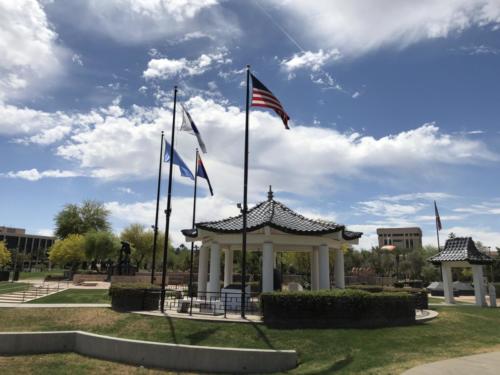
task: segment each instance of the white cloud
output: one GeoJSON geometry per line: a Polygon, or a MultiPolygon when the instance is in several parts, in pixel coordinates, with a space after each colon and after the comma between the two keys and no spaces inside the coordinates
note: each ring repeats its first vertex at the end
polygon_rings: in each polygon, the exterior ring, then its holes
{"type": "Polygon", "coordinates": [[[412,204],[414,205],[407,204],[403,204],[391,203],[381,200],[375,200],[371,201],[367,201],[359,202],[357,209],[361,212],[365,214],[380,216],[390,218],[392,218],[410,215],[414,215],[424,208],[426,206],[422,203],[412,204]]]}
{"type": "Polygon", "coordinates": [[[451,51],[467,55],[472,55],[470,56],[479,55],[497,55],[500,53],[500,49],[482,44],[480,45],[475,45],[463,46],[457,49],[454,49],[451,51]]]}
{"type": "Polygon", "coordinates": [[[480,204],[473,204],[467,207],[461,207],[453,209],[454,212],[470,214],[481,215],[500,215],[500,202],[484,202],[480,204]]]}
{"type": "MultiPolygon", "coordinates": [[[[415,129],[380,138],[354,133],[342,133],[332,129],[294,124],[291,131],[284,131],[280,119],[268,112],[253,110],[251,117],[251,148],[250,173],[252,180],[250,194],[261,194],[263,189],[271,183],[278,190],[293,186],[293,192],[299,194],[314,194],[334,188],[337,180],[354,177],[380,176],[380,170],[386,170],[400,178],[410,171],[412,176],[416,173],[422,176],[428,173],[429,164],[435,172],[442,166],[453,164],[459,165],[498,160],[498,155],[494,153],[482,142],[440,132],[436,124],[425,124],[415,129]]],[[[108,179],[145,179],[156,175],[156,164],[160,131],[165,130],[167,135],[171,117],[171,110],[134,106],[126,111],[116,100],[110,107],[98,109],[85,114],[75,114],[70,117],[72,130],[56,148],[56,155],[76,163],[75,168],[87,176],[108,179]]],[[[219,194],[232,200],[240,199],[241,179],[234,177],[242,174],[243,155],[242,151],[245,113],[239,108],[197,96],[187,101],[187,105],[201,132],[209,150],[205,160],[213,184],[219,194]]],[[[194,156],[189,152],[195,148],[195,137],[180,132],[176,138],[177,149],[190,166],[194,156]]],[[[45,134],[43,128],[31,135],[32,139],[45,134]]],[[[443,195],[427,193],[426,198],[443,198],[443,195]]],[[[180,183],[190,184],[189,180],[181,178],[180,183]]]]}
{"type": "Polygon", "coordinates": [[[74,171],[62,170],[46,170],[40,172],[35,168],[29,170],[11,171],[1,175],[10,178],[15,178],[24,179],[30,181],[37,181],[43,178],[58,178],[77,177],[81,175],[80,173],[74,171]]]}
{"type": "Polygon", "coordinates": [[[402,194],[390,196],[381,196],[379,199],[392,202],[404,201],[423,200],[427,201],[440,200],[454,198],[455,196],[451,194],[442,192],[425,192],[423,193],[416,193],[402,194]]]}
{"type": "MultiPolygon", "coordinates": [[[[440,215],[441,220],[444,221],[452,221],[463,220],[465,216],[459,215],[440,215]]],[[[426,222],[434,222],[435,220],[435,216],[433,215],[422,215],[420,216],[415,217],[416,222],[417,221],[426,222]]]]}
{"type": "MultiPolygon", "coordinates": [[[[122,203],[114,201],[106,203],[106,207],[111,211],[112,220],[117,223],[116,227],[120,229],[131,223],[140,223],[149,227],[154,223],[155,215],[156,201],[152,200],[151,201],[128,203],[122,203]]],[[[199,196],[197,203],[197,222],[208,220],[216,220],[239,214],[239,210],[233,201],[219,197],[199,196]]],[[[170,230],[171,238],[176,246],[184,242],[184,237],[180,231],[191,227],[192,221],[192,197],[172,197],[172,213],[170,230]]],[[[164,231],[165,221],[165,216],[161,210],[160,213],[159,227],[164,231]]],[[[166,206],[166,199],[162,199],[160,206],[162,211],[166,206]]]]}
{"type": "MultiPolygon", "coordinates": [[[[458,225],[453,227],[447,228],[445,233],[449,233],[453,232],[459,237],[472,237],[474,241],[480,241],[486,246],[490,246],[493,252],[495,251],[495,247],[500,247],[500,233],[498,230],[485,226],[480,227],[476,226],[462,226],[458,225]]],[[[429,237],[428,239],[423,238],[424,244],[430,243],[428,244],[436,245],[436,238],[429,237]]],[[[441,240],[441,245],[444,245],[445,238],[441,240]]]]}
{"type": "Polygon", "coordinates": [[[81,57],[81,55],[74,53],[71,58],[72,62],[81,66],[84,66],[83,61],[81,57]]]}
{"type": "Polygon", "coordinates": [[[35,233],[38,235],[45,236],[54,236],[54,232],[53,229],[50,229],[44,228],[39,230],[35,233]]]}
{"type": "Polygon", "coordinates": [[[116,190],[120,192],[125,194],[136,195],[137,193],[132,189],[128,187],[117,187],[116,190]]]}
{"type": "MultiPolygon", "coordinates": [[[[60,72],[62,66],[60,61],[63,53],[62,49],[56,44],[57,35],[52,28],[41,5],[35,0],[18,0],[14,1],[0,0],[0,49],[3,53],[0,53],[0,102],[22,95],[28,86],[36,87],[42,79],[46,82],[60,72]]],[[[30,96],[33,96],[33,91],[30,91],[30,96]]]]}
{"type": "Polygon", "coordinates": [[[282,22],[296,35],[300,35],[310,43],[325,48],[337,48],[342,55],[355,56],[383,47],[403,48],[423,40],[444,37],[454,33],[458,33],[473,26],[490,26],[497,27],[500,21],[500,3],[496,0],[450,0],[446,1],[424,0],[419,1],[403,0],[399,1],[387,0],[376,1],[352,0],[348,1],[338,0],[275,0],[271,2],[280,10],[276,13],[282,22]]]}
{"type": "Polygon", "coordinates": [[[82,4],[81,14],[77,14],[78,20],[75,24],[83,29],[104,34],[123,44],[135,44],[167,38],[180,37],[196,37],[202,34],[208,34],[218,38],[226,38],[239,34],[239,28],[233,15],[218,5],[219,1],[215,0],[90,0],[82,4]]]}
{"type": "Polygon", "coordinates": [[[181,77],[198,75],[202,74],[208,70],[221,65],[231,63],[231,59],[227,58],[227,52],[224,51],[210,54],[203,54],[198,58],[194,60],[187,60],[186,58],[174,59],[165,58],[151,59],[148,63],[147,70],[142,73],[145,79],[152,79],[156,78],[161,79],[168,79],[175,76],[179,76],[181,77]]]}
{"type": "Polygon", "coordinates": [[[324,65],[332,61],[337,60],[341,57],[340,53],[336,48],[326,52],[319,48],[318,52],[306,51],[299,53],[294,54],[293,56],[287,59],[283,59],[280,63],[281,66],[286,72],[291,73],[297,70],[302,69],[306,69],[311,70],[315,72],[320,70],[324,65]]]}
{"type": "Polygon", "coordinates": [[[47,112],[35,110],[28,108],[21,108],[0,102],[0,135],[25,135],[36,134],[34,141],[38,140],[42,143],[46,144],[50,140],[58,140],[65,135],[72,122],[71,116],[61,112],[47,112]]]}

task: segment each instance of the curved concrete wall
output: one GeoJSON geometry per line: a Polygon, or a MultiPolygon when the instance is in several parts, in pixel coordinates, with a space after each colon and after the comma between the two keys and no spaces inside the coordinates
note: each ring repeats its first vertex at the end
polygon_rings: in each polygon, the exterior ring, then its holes
{"type": "Polygon", "coordinates": [[[162,368],[167,370],[230,373],[260,373],[284,371],[297,367],[298,356],[294,350],[265,350],[209,347],[169,344],[117,338],[99,335],[78,331],[61,331],[54,332],[0,333],[0,354],[9,355],[50,353],[71,351],[87,356],[140,366],[162,368]]]}

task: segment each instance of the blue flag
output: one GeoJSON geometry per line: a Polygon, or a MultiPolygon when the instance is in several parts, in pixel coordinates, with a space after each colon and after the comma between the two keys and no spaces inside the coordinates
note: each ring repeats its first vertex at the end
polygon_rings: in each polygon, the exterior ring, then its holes
{"type": "Polygon", "coordinates": [[[198,156],[197,169],[197,175],[202,178],[206,179],[211,194],[213,197],[213,190],[208,176],[202,161],[200,156],[199,158],[198,156]]]}
{"type": "MultiPolygon", "coordinates": [[[[194,180],[194,177],[190,170],[185,163],[174,149],[173,164],[177,165],[179,168],[181,175],[181,176],[190,178],[190,179],[194,180]]],[[[165,140],[165,148],[164,161],[169,163],[170,159],[170,147],[171,149],[169,142],[165,140]]]]}

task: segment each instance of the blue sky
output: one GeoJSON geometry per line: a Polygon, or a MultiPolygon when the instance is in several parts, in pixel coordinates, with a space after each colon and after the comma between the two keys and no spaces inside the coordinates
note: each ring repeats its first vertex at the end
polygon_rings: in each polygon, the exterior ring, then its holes
{"type": "MultiPolygon", "coordinates": [[[[7,52],[0,56],[0,192],[4,203],[0,215],[0,225],[23,227],[31,232],[49,234],[53,229],[53,216],[66,204],[95,198],[108,206],[115,232],[133,222],[153,224],[160,131],[170,134],[173,85],[179,85],[179,95],[199,127],[209,151],[203,157],[216,194],[211,198],[201,181],[198,219],[217,219],[237,213],[236,203],[242,201],[245,64],[250,64],[255,75],[281,100],[291,118],[291,130],[286,131],[277,116],[266,110],[251,110],[250,202],[264,200],[268,186],[272,183],[276,198],[307,216],[334,220],[366,233],[361,242],[364,248],[376,243],[376,227],[414,225],[422,227],[425,243],[435,244],[432,200],[437,200],[444,228],[443,237],[449,232],[472,236],[490,246],[500,246],[499,144],[500,3],[492,0],[415,1],[291,1],[143,0],[71,1],[0,0],[0,48],[7,52]]],[[[180,229],[190,226],[192,183],[174,172],[173,239],[181,241],[180,229]]],[[[186,133],[177,133],[176,147],[190,167],[194,161],[195,138],[186,133]]]]}

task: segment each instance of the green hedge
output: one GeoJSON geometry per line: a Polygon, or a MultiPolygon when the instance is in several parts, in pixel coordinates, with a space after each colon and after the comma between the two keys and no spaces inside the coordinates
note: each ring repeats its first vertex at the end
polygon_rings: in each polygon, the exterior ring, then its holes
{"type": "Polygon", "coordinates": [[[428,309],[428,294],[426,290],[421,288],[409,288],[389,287],[385,287],[374,285],[349,285],[349,289],[363,290],[368,292],[375,293],[385,292],[389,293],[393,292],[396,293],[400,293],[405,292],[411,294],[415,299],[415,309],[428,309]]]}
{"type": "Polygon", "coordinates": [[[261,305],[264,323],[270,326],[280,328],[316,328],[325,327],[336,328],[375,327],[411,324],[415,322],[415,298],[407,293],[372,293],[360,290],[347,290],[320,291],[314,292],[282,292],[262,293],[261,298],[261,305]]]}
{"type": "Polygon", "coordinates": [[[113,309],[123,311],[155,310],[159,308],[159,302],[161,289],[157,286],[149,284],[133,283],[112,283],[109,290],[109,294],[111,298],[111,304],[113,309]]]}

